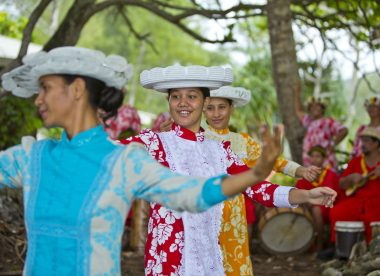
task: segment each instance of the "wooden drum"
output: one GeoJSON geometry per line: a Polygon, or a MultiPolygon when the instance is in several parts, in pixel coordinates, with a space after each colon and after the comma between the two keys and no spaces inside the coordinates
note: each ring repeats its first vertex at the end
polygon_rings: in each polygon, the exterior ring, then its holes
{"type": "Polygon", "coordinates": [[[314,226],[311,214],[307,209],[299,207],[297,208],[275,208],[267,209],[264,215],[259,220],[260,239],[262,247],[269,253],[279,255],[292,255],[304,252],[309,249],[314,239],[314,226]]]}

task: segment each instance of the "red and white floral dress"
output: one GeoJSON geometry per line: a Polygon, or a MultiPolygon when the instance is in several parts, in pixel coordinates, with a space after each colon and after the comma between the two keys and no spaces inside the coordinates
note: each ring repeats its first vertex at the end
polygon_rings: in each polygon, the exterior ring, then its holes
{"type": "Polygon", "coordinates": [[[329,165],[333,168],[337,169],[337,161],[335,157],[335,153],[331,149],[335,147],[333,138],[345,127],[337,121],[332,118],[328,118],[324,117],[319,119],[313,120],[309,115],[305,115],[302,120],[303,125],[307,131],[304,138],[303,145],[303,158],[304,166],[310,166],[310,158],[308,154],[309,150],[313,147],[319,145],[327,149],[327,156],[325,166],[329,165]]]}
{"type": "MultiPolygon", "coordinates": [[[[222,219],[223,203],[216,206],[203,213],[195,214],[184,212],[179,213],[164,207],[156,203],[151,203],[151,208],[145,252],[145,275],[225,275],[222,252],[218,240],[222,219]]],[[[144,130],[138,136],[132,137],[122,142],[126,144],[132,142],[139,142],[144,144],[149,152],[158,162],[176,172],[187,175],[208,176],[214,176],[222,174],[234,174],[248,169],[231,150],[229,142],[221,143],[205,138],[203,128],[197,133],[173,124],[170,132],[155,133],[150,130],[144,130]]],[[[270,207],[288,204],[288,196],[289,190],[278,185],[265,182],[247,189],[246,193],[250,198],[270,207]]]]}

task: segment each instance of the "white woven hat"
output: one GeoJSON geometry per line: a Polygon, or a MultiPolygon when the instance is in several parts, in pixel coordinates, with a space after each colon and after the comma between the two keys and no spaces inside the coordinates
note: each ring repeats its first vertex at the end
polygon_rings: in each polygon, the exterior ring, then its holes
{"type": "Polygon", "coordinates": [[[218,66],[209,67],[199,66],[188,66],[174,65],[165,68],[159,67],[143,71],[140,76],[140,82],[143,87],[161,92],[166,92],[170,89],[174,88],[205,87],[211,89],[216,89],[224,85],[232,84],[233,76],[232,69],[228,67],[218,66]]]}
{"type": "Polygon", "coordinates": [[[210,93],[210,97],[226,98],[227,99],[231,100],[234,106],[236,107],[240,107],[246,105],[251,99],[251,92],[245,88],[239,87],[224,86],[220,88],[215,90],[211,90],[210,93]]]}
{"type": "Polygon", "coordinates": [[[73,47],[59,47],[47,52],[42,51],[34,54],[28,55],[23,58],[23,65],[7,73],[2,76],[2,85],[5,90],[10,91],[16,96],[27,97],[31,96],[39,91],[39,77],[46,75],[63,74],[78,75],[90,77],[103,81],[109,87],[113,87],[120,89],[124,86],[132,74],[132,66],[127,63],[126,59],[120,56],[116,55],[105,56],[102,52],[85,48],[73,47]]]}

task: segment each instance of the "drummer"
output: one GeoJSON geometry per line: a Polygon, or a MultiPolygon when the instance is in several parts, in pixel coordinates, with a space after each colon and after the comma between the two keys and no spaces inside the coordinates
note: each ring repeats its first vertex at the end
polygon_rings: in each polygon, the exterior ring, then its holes
{"type": "MultiPolygon", "coordinates": [[[[336,205],[330,212],[331,225],[335,225],[336,221],[363,221],[365,226],[365,230],[367,242],[371,240],[371,230],[370,223],[376,221],[380,221],[380,161],[380,130],[373,127],[367,127],[360,135],[362,146],[362,155],[355,157],[350,161],[346,170],[342,173],[341,178],[339,183],[341,188],[347,192],[362,182],[364,185],[351,195],[336,205]]],[[[335,232],[332,226],[331,233],[331,240],[335,242],[335,232]]]]}
{"type": "MultiPolygon", "coordinates": [[[[297,188],[309,190],[316,187],[329,187],[336,191],[338,195],[337,201],[341,199],[344,195],[343,191],[339,188],[339,178],[337,174],[332,170],[330,165],[323,167],[327,156],[326,149],[319,145],[311,147],[308,153],[310,160],[311,165],[318,167],[323,168],[323,170],[319,177],[314,181],[309,181],[305,179],[299,179],[296,184],[297,188]]],[[[323,249],[324,225],[329,223],[329,216],[330,208],[325,208],[324,206],[310,205],[305,205],[310,209],[316,228],[317,234],[316,247],[316,251],[319,251],[323,249]]]]}

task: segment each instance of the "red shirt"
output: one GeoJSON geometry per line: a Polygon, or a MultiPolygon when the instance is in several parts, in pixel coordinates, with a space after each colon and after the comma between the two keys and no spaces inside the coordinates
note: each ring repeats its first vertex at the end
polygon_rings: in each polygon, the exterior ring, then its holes
{"type": "Polygon", "coordinates": [[[339,186],[339,178],[337,174],[332,170],[328,167],[327,166],[321,174],[318,180],[313,182],[312,183],[304,179],[297,180],[296,187],[300,189],[310,190],[317,187],[328,187],[336,191],[338,194],[336,201],[337,202],[344,198],[345,197],[344,192],[339,186]]]}
{"type": "MultiPolygon", "coordinates": [[[[341,177],[344,177],[354,173],[358,173],[364,176],[375,169],[376,167],[380,165],[380,161],[376,166],[370,167],[366,164],[364,155],[361,156],[354,158],[350,161],[346,170],[342,173],[341,177]]],[[[379,178],[370,178],[367,182],[363,187],[359,188],[353,196],[363,199],[380,197],[380,182],[379,178]]]]}

